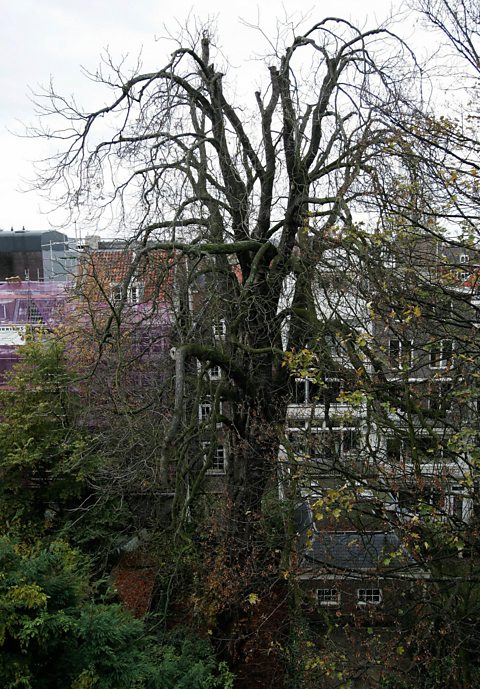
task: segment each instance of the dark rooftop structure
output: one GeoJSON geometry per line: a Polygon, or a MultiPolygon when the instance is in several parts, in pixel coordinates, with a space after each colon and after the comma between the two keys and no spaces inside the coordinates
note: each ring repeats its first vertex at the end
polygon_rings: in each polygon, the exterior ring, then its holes
{"type": "Polygon", "coordinates": [[[317,569],[323,571],[352,573],[357,572],[376,571],[418,566],[416,562],[403,546],[397,534],[390,530],[370,530],[358,531],[344,530],[318,531],[315,525],[311,509],[305,501],[297,505],[295,512],[295,520],[297,533],[300,564],[302,569],[317,569]]]}
{"type": "Polygon", "coordinates": [[[393,532],[378,532],[367,531],[363,532],[321,532],[314,535],[309,548],[304,552],[303,561],[304,566],[317,567],[328,570],[362,571],[367,570],[384,570],[390,567],[394,568],[417,565],[415,561],[402,546],[399,537],[393,532]]]}
{"type": "Polygon", "coordinates": [[[0,282],[17,276],[21,280],[44,281],[58,281],[62,282],[71,280],[73,268],[76,260],[74,252],[70,251],[68,236],[55,230],[39,231],[13,230],[8,231],[0,230],[0,282]]]}

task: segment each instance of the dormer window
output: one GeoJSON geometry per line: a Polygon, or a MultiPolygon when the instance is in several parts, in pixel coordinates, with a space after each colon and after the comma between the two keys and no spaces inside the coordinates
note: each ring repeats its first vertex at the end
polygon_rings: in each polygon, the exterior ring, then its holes
{"type": "MultiPolygon", "coordinates": [[[[142,291],[140,283],[133,282],[127,287],[126,298],[126,303],[131,304],[138,304],[142,297],[142,291]]],[[[121,303],[123,298],[123,284],[116,284],[112,286],[111,296],[112,304],[117,305],[121,303]]]]}
{"type": "Polygon", "coordinates": [[[128,302],[131,304],[135,304],[139,302],[140,296],[140,289],[138,284],[134,283],[132,284],[131,284],[128,290],[128,302]]]}
{"type": "Polygon", "coordinates": [[[121,303],[122,299],[122,286],[120,285],[116,285],[112,286],[111,299],[114,305],[121,303]]]}

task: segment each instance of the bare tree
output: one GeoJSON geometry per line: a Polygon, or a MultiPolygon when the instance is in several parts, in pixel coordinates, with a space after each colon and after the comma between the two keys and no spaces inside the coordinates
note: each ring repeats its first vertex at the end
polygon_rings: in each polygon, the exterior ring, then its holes
{"type": "Polygon", "coordinates": [[[396,134],[391,144],[403,163],[391,165],[379,175],[378,188],[391,212],[404,219],[407,224],[421,226],[424,232],[439,236],[447,230],[450,238],[473,243],[478,237],[478,150],[479,146],[478,127],[478,99],[479,53],[480,45],[478,4],[469,0],[420,0],[409,3],[411,8],[419,13],[423,22],[438,40],[435,58],[425,65],[425,74],[429,76],[433,97],[427,108],[412,110],[411,117],[397,122],[396,134]]]}
{"type": "MultiPolygon", "coordinates": [[[[255,94],[255,109],[249,111],[231,100],[227,74],[214,63],[218,58],[210,31],[180,41],[167,64],[158,70],[126,76],[110,62],[90,78],[112,92],[111,101],[97,111],[85,112],[51,89],[42,103],[43,114],[52,125],[37,133],[59,142],[60,151],[40,181],[74,215],[85,213],[89,221],[101,224],[109,213],[130,238],[134,254],[126,281],[132,280],[145,257],[163,250],[177,266],[172,306],[175,317],[175,398],[172,423],[158,451],[158,485],[166,492],[174,482],[179,520],[186,519],[195,503],[198,474],[206,474],[201,437],[194,405],[207,393],[214,402],[214,429],[220,413],[219,401],[225,402],[220,417],[228,436],[227,489],[227,561],[240,578],[245,563],[265,547],[259,523],[262,501],[275,472],[292,382],[283,353],[309,347],[318,333],[318,313],[314,303],[314,269],[333,245],[345,242],[360,247],[366,232],[359,222],[383,211],[376,203],[381,188],[379,170],[385,169],[399,125],[410,112],[415,90],[415,62],[407,47],[386,28],[362,32],[345,20],[328,18],[288,41],[267,59],[267,82],[255,94]],[[197,381],[193,393],[186,386],[190,373],[197,381]]],[[[223,635],[242,636],[232,621],[232,609],[243,601],[250,581],[241,583],[239,595],[218,625],[223,635]]],[[[106,320],[103,343],[116,323],[114,316],[106,320]]]]}
{"type": "Polygon", "coordinates": [[[480,69],[480,11],[478,5],[472,0],[456,0],[452,2],[445,0],[419,0],[412,7],[422,13],[428,22],[445,35],[448,42],[448,47],[456,52],[468,65],[472,69],[474,74],[478,74],[480,69]]]}

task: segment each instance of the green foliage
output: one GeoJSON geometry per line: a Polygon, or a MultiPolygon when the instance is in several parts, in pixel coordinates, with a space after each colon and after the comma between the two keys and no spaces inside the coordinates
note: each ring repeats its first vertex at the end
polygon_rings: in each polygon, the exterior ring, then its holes
{"type": "Polygon", "coordinates": [[[28,342],[22,349],[22,359],[9,375],[6,388],[0,390],[0,405],[2,416],[0,424],[0,533],[28,533],[37,535],[51,527],[51,523],[62,509],[80,497],[86,476],[92,471],[96,461],[92,439],[78,429],[76,414],[78,399],[72,388],[73,374],[68,372],[62,344],[54,338],[46,337],[39,340],[28,342]]]}
{"type": "Polygon", "coordinates": [[[157,671],[148,689],[156,689],[231,689],[233,685],[233,676],[228,670],[224,662],[217,665],[210,644],[205,640],[185,638],[177,635],[177,639],[173,638],[158,650],[157,671]]]}
{"type": "Polygon", "coordinates": [[[143,639],[143,625],[117,604],[96,601],[84,563],[78,553],[61,541],[54,542],[47,548],[30,548],[18,544],[3,536],[0,540],[0,646],[0,684],[6,689],[21,687],[27,689],[59,688],[85,689],[90,686],[99,689],[119,689],[139,686],[149,672],[149,664],[143,639]]]}
{"type": "Polygon", "coordinates": [[[135,619],[120,605],[101,598],[96,587],[91,584],[84,559],[62,541],[53,542],[47,547],[28,547],[3,536],[0,541],[0,683],[4,689],[231,689],[232,676],[223,664],[217,665],[209,641],[187,639],[179,635],[169,638],[161,645],[151,637],[146,635],[143,623],[135,619]]]}

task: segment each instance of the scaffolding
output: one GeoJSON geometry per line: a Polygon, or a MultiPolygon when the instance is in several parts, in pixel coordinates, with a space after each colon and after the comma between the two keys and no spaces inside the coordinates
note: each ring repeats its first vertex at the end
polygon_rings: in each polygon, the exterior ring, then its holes
{"type": "Polygon", "coordinates": [[[69,283],[54,282],[22,281],[15,278],[4,282],[0,282],[0,379],[5,374],[19,358],[18,348],[24,344],[27,328],[41,327],[52,330],[56,324],[61,323],[64,317],[64,311],[69,295],[69,283]]]}

